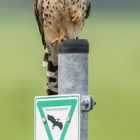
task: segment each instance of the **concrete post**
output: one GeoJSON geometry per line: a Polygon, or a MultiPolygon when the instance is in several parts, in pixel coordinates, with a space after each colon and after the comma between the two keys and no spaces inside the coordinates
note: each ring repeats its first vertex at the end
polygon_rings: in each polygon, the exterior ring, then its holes
{"type": "Polygon", "coordinates": [[[81,107],[82,105],[84,106],[81,112],[81,140],[88,140],[88,111],[92,108],[93,104],[91,97],[88,97],[88,61],[89,45],[86,39],[79,40],[71,40],[60,42],[58,46],[58,93],[59,95],[64,94],[80,94],[82,98],[81,99],[81,107]]]}

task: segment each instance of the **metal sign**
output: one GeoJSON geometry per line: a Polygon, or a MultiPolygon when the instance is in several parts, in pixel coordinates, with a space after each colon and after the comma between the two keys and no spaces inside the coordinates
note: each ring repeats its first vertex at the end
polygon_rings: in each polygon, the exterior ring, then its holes
{"type": "Polygon", "coordinates": [[[35,100],[35,136],[34,140],[80,140],[80,95],[75,94],[73,95],[64,95],[50,96],[36,97],[35,100]]]}

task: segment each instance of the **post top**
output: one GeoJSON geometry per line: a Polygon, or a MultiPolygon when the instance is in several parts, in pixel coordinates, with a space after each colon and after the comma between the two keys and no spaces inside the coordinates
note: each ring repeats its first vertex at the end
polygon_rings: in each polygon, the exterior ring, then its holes
{"type": "Polygon", "coordinates": [[[81,39],[75,40],[77,39],[73,39],[71,40],[61,41],[58,45],[58,52],[59,54],[74,53],[89,53],[89,44],[87,40],[85,39],[81,39]]]}

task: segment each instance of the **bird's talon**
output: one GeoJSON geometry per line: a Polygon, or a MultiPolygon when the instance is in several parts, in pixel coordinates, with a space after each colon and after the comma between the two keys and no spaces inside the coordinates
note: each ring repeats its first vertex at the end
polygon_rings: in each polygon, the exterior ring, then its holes
{"type": "Polygon", "coordinates": [[[60,37],[60,41],[62,41],[66,40],[66,39],[62,34],[60,37]]]}
{"type": "Polygon", "coordinates": [[[55,38],[53,41],[52,39],[51,45],[52,45],[60,40],[60,37],[55,38]]]}
{"type": "Polygon", "coordinates": [[[52,40],[51,45],[53,45],[54,43],[58,43],[57,42],[66,40],[67,39],[63,36],[65,35],[60,35],[62,36],[55,38],[56,39],[52,40]]]}
{"type": "Polygon", "coordinates": [[[78,16],[73,16],[72,18],[72,22],[75,23],[79,22],[78,21],[78,16]]]}

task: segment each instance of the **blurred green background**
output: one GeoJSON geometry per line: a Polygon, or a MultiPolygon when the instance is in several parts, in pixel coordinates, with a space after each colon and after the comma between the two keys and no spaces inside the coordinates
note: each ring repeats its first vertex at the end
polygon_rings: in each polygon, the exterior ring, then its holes
{"type": "MultiPolygon", "coordinates": [[[[87,22],[80,38],[87,38],[90,43],[89,66],[89,93],[93,95],[97,101],[97,105],[92,112],[89,112],[89,140],[140,140],[140,12],[139,8],[140,4],[140,0],[94,0],[92,14],[90,18],[87,22]]],[[[32,1],[26,0],[0,0],[0,140],[6,140],[10,139],[15,140],[33,140],[33,114],[34,116],[33,107],[34,96],[41,95],[45,95],[45,71],[42,66],[43,49],[33,11],[32,1]]]]}

